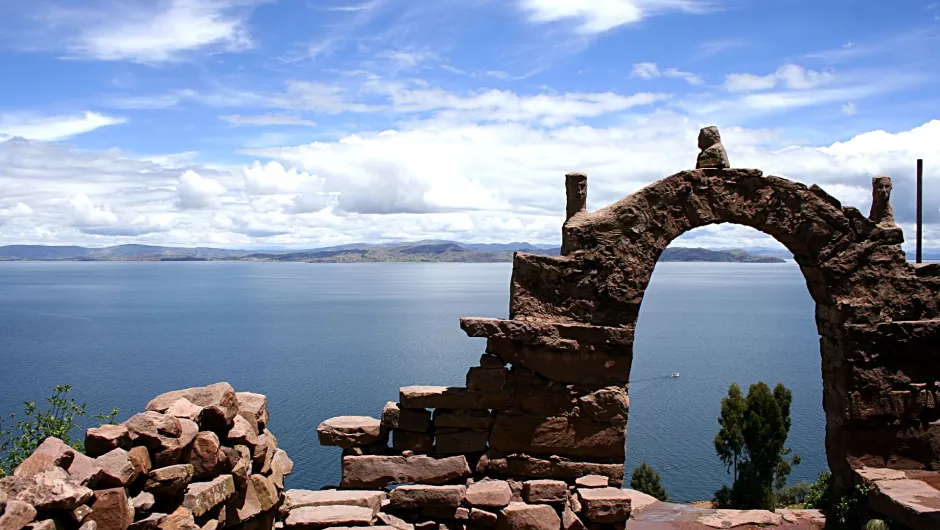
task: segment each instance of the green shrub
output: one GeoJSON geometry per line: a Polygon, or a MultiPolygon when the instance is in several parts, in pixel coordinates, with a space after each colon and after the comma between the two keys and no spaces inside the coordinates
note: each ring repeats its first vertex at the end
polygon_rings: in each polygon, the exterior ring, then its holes
{"type": "Polygon", "coordinates": [[[712,501],[713,503],[713,507],[719,509],[727,509],[731,508],[732,500],[732,489],[726,485],[723,485],[722,487],[715,491],[712,501]]]}
{"type": "Polygon", "coordinates": [[[804,504],[806,496],[809,494],[814,484],[807,482],[800,482],[795,484],[782,488],[776,492],[776,502],[778,507],[784,507],[804,504]]]}
{"type": "Polygon", "coordinates": [[[889,526],[885,521],[878,519],[871,519],[864,525],[863,530],[890,530],[889,526]]]}
{"type": "Polygon", "coordinates": [[[667,501],[667,494],[664,488],[661,484],[661,479],[660,475],[644,462],[633,470],[631,481],[631,488],[638,491],[645,493],[661,501],[667,501]]]}
{"type": "MultiPolygon", "coordinates": [[[[48,404],[46,408],[41,408],[34,402],[24,402],[24,417],[12,425],[11,430],[4,430],[3,420],[0,420],[0,477],[8,475],[48,437],[56,437],[79,451],[83,450],[83,439],[72,440],[72,432],[79,427],[75,420],[86,414],[86,404],[77,404],[74,397],[68,396],[72,389],[70,385],[54,386],[53,395],[46,399],[48,404]]],[[[111,424],[119,411],[115,408],[108,414],[96,414],[92,417],[111,424]]],[[[12,413],[8,415],[10,423],[16,420],[16,415],[12,413]]]]}
{"type": "Polygon", "coordinates": [[[831,499],[832,491],[832,478],[829,472],[821,472],[818,476],[817,481],[811,485],[809,492],[804,496],[804,507],[810,509],[818,509],[824,511],[829,510],[833,504],[831,499]]]}

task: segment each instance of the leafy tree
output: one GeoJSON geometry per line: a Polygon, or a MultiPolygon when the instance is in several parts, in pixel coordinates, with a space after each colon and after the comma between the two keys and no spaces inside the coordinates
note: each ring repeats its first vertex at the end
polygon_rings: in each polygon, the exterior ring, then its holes
{"type": "Polygon", "coordinates": [[[648,494],[661,501],[667,501],[667,494],[664,488],[661,484],[661,476],[644,462],[633,470],[631,481],[631,488],[640,492],[648,494]]]}
{"type": "Polygon", "coordinates": [[[719,421],[721,428],[714,441],[715,447],[719,457],[726,465],[729,473],[733,471],[733,477],[737,481],[737,462],[744,448],[744,438],[743,431],[746,408],[746,403],[740,387],[737,383],[732,383],[729,388],[727,397],[723,398],[721,404],[721,413],[719,421]]]}
{"type": "Polygon", "coordinates": [[[722,487],[715,491],[712,501],[713,503],[713,507],[717,509],[728,509],[732,507],[732,490],[727,485],[723,485],[722,487]]]}
{"type": "Polygon", "coordinates": [[[829,510],[833,504],[831,499],[832,491],[832,478],[829,472],[821,472],[818,476],[817,481],[811,486],[809,491],[804,498],[804,507],[810,509],[817,509],[825,511],[829,510]]]}
{"type": "MultiPolygon", "coordinates": [[[[54,386],[53,395],[46,399],[48,405],[44,410],[33,402],[24,402],[24,418],[16,422],[10,430],[4,430],[2,420],[0,420],[0,477],[8,475],[48,437],[56,437],[77,450],[82,451],[83,439],[73,440],[71,434],[78,426],[76,419],[86,414],[86,404],[77,404],[74,397],[69,397],[72,387],[68,385],[54,386]]],[[[115,407],[109,414],[96,414],[92,416],[106,423],[112,423],[118,411],[115,407]]],[[[8,417],[10,421],[16,420],[16,415],[11,413],[8,417]]]]}
{"type": "Polygon", "coordinates": [[[791,450],[785,446],[791,422],[790,416],[791,392],[779,383],[772,393],[766,383],[760,382],[750,386],[747,395],[744,399],[743,420],[741,416],[740,390],[735,383],[729,389],[729,396],[722,401],[721,430],[716,438],[716,450],[720,459],[727,464],[732,463],[737,470],[732,490],[732,506],[741,509],[773,509],[776,505],[775,492],[784,486],[793,466],[800,463],[798,454],[787,460],[791,450]],[[735,453],[736,443],[744,439],[739,453],[735,453]]]}

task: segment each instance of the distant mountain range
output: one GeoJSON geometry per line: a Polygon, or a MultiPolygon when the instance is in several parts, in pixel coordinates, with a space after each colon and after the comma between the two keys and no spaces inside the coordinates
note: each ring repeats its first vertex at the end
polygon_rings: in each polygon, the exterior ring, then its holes
{"type": "MultiPolygon", "coordinates": [[[[522,242],[500,244],[486,243],[464,243],[442,240],[427,240],[407,243],[353,244],[303,250],[239,250],[198,247],[192,248],[139,245],[122,245],[100,248],[73,246],[16,245],[0,246],[0,261],[272,261],[347,263],[382,262],[510,262],[515,251],[546,255],[559,255],[559,247],[552,245],[539,245],[522,242]]],[[[776,263],[785,261],[778,257],[752,254],[742,250],[712,250],[700,248],[666,248],[659,261],[703,262],[776,263]]]]}

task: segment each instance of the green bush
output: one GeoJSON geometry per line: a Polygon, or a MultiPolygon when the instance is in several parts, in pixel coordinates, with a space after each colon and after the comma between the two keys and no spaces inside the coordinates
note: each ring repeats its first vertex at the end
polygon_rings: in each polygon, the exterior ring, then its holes
{"type": "MultiPolygon", "coordinates": [[[[24,417],[12,425],[11,430],[4,430],[4,423],[0,419],[0,477],[7,476],[48,437],[57,437],[80,452],[83,448],[83,439],[72,440],[72,432],[80,427],[75,421],[86,414],[86,404],[77,404],[74,397],[68,396],[72,389],[70,385],[54,386],[53,395],[46,399],[48,404],[46,408],[41,408],[34,402],[24,402],[24,417]]],[[[96,414],[92,416],[106,423],[112,423],[118,412],[116,408],[107,414],[96,414]]],[[[16,420],[16,415],[12,413],[8,415],[10,423],[16,420]]]]}
{"type": "Polygon", "coordinates": [[[810,509],[818,509],[824,511],[829,510],[833,504],[831,499],[832,491],[832,478],[829,472],[821,472],[818,476],[817,481],[811,485],[809,492],[804,496],[804,507],[810,509]]]}
{"type": "Polygon", "coordinates": [[[645,493],[661,501],[667,501],[667,494],[664,488],[661,484],[661,479],[660,475],[644,462],[633,470],[631,481],[631,488],[638,491],[645,493]]]}
{"type": "Polygon", "coordinates": [[[727,509],[731,508],[732,498],[732,489],[726,485],[723,485],[722,487],[715,491],[712,501],[713,503],[713,507],[717,509],[727,509]]]}
{"type": "Polygon", "coordinates": [[[806,482],[800,482],[793,485],[787,486],[777,491],[776,496],[776,502],[778,507],[785,507],[804,504],[806,497],[811,491],[813,484],[806,482]]]}

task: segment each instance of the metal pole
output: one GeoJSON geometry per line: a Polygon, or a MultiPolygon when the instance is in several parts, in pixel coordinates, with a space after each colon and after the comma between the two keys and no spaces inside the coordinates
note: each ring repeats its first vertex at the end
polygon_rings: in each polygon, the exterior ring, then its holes
{"type": "Polygon", "coordinates": [[[916,170],[916,256],[915,258],[917,264],[922,263],[922,221],[923,179],[923,159],[917,159],[916,170]]]}

